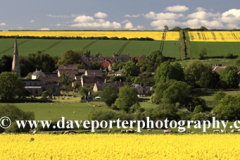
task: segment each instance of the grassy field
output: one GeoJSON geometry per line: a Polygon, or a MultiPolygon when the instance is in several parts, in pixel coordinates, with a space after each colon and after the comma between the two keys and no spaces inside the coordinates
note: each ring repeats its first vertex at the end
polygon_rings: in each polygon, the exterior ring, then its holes
{"type": "MultiPolygon", "coordinates": [[[[43,120],[58,119],[62,117],[65,117],[66,119],[77,120],[87,120],[90,112],[95,109],[98,110],[106,110],[108,109],[104,102],[100,102],[80,103],[73,102],[69,103],[68,101],[63,101],[60,103],[16,103],[12,104],[25,111],[33,111],[35,114],[35,119],[38,120],[43,120]],[[101,107],[93,106],[95,105],[101,105],[101,107]],[[75,113],[72,112],[76,111],[75,112],[75,113]]],[[[144,108],[153,108],[157,106],[157,105],[149,103],[150,102],[141,102],[140,105],[144,108]]]]}
{"type": "MultiPolygon", "coordinates": [[[[113,53],[118,54],[126,54],[130,53],[130,56],[147,55],[153,50],[161,49],[160,48],[161,41],[140,41],[118,40],[60,40],[38,39],[18,39],[18,47],[19,55],[26,55],[30,53],[35,53],[39,51],[52,55],[62,56],[62,53],[69,49],[75,50],[74,49],[80,50],[78,49],[87,49],[91,50],[91,54],[94,55],[98,52],[102,53],[106,57],[112,57],[113,53]]],[[[166,56],[171,56],[175,57],[180,58],[181,55],[180,50],[180,43],[177,41],[165,41],[164,44],[163,54],[166,56]]],[[[0,41],[1,46],[0,47],[0,57],[4,55],[13,55],[14,39],[5,39],[1,38],[0,41]]]]}
{"type": "Polygon", "coordinates": [[[207,56],[224,56],[228,54],[226,53],[231,53],[235,55],[239,55],[240,53],[240,43],[238,42],[190,42],[191,48],[191,53],[192,57],[197,58],[200,56],[198,54],[202,48],[206,48],[207,50],[207,56]]]}
{"type": "MultiPolygon", "coordinates": [[[[218,62],[218,64],[227,65],[234,65],[234,59],[208,59],[206,60],[199,60],[202,62],[207,62],[213,65],[216,65],[218,62]]],[[[193,61],[191,60],[182,60],[180,61],[176,61],[182,65],[182,67],[185,67],[186,66],[188,62],[193,61]]]]}
{"type": "Polygon", "coordinates": [[[176,57],[176,59],[181,59],[181,46],[180,41],[164,41],[163,54],[165,56],[172,57],[176,57]]]}

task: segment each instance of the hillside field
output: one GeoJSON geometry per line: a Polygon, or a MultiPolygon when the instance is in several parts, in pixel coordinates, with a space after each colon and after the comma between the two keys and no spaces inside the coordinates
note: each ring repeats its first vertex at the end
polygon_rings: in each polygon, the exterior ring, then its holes
{"type": "MultiPolygon", "coordinates": [[[[18,49],[19,55],[27,55],[31,53],[35,53],[39,51],[52,55],[62,56],[63,52],[70,49],[74,50],[75,49],[79,50],[80,49],[87,49],[91,50],[91,55],[95,55],[98,52],[102,53],[104,57],[112,57],[113,53],[118,54],[126,54],[130,53],[130,56],[147,55],[153,50],[160,49],[160,46],[163,41],[150,41],[116,40],[75,40],[67,39],[69,40],[51,39],[18,39],[18,49]]],[[[179,41],[164,41],[163,55],[168,56],[179,58],[182,56],[180,50],[181,46],[179,41]]],[[[0,38],[0,57],[4,55],[12,55],[14,46],[14,39],[10,39],[0,38]]]]}
{"type": "Polygon", "coordinates": [[[226,53],[231,53],[235,55],[240,55],[240,43],[238,42],[190,42],[191,48],[191,52],[192,58],[198,58],[199,56],[198,54],[202,48],[206,48],[207,50],[207,56],[224,56],[228,54],[226,53]]]}

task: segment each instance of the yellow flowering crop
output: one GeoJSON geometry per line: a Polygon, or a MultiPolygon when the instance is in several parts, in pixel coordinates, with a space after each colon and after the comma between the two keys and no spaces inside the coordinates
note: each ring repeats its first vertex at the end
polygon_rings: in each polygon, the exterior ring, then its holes
{"type": "Polygon", "coordinates": [[[240,31],[190,31],[188,32],[190,39],[190,41],[200,41],[219,42],[240,42],[240,31]]]}
{"type": "Polygon", "coordinates": [[[179,39],[179,32],[166,32],[166,34],[165,36],[165,32],[161,31],[1,31],[0,34],[0,36],[30,36],[41,37],[45,36],[66,37],[75,37],[79,36],[84,37],[103,37],[105,36],[110,38],[111,37],[115,37],[122,38],[120,37],[133,38],[141,38],[141,37],[145,38],[147,37],[152,38],[155,40],[161,40],[178,41],[179,39]]]}
{"type": "Polygon", "coordinates": [[[134,134],[130,135],[122,134],[93,134],[85,135],[87,134],[67,135],[50,135],[46,134],[28,135],[21,134],[19,135],[0,135],[0,142],[1,146],[0,153],[0,159],[8,160],[13,159],[23,160],[32,159],[95,159],[99,160],[104,159],[114,160],[123,159],[142,159],[151,160],[170,159],[168,160],[177,159],[182,159],[186,160],[191,159],[195,160],[202,159],[239,159],[240,147],[240,135],[227,134],[185,135],[138,135],[134,134]],[[30,141],[31,137],[35,140],[30,141]]]}

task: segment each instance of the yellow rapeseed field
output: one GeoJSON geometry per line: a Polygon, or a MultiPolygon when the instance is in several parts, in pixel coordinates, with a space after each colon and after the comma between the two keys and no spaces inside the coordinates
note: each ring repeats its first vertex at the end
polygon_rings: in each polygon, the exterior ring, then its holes
{"type": "Polygon", "coordinates": [[[155,40],[159,40],[178,41],[179,39],[179,32],[166,32],[166,36],[165,37],[165,32],[161,31],[0,31],[0,36],[33,36],[38,37],[49,36],[62,37],[75,37],[79,36],[84,37],[102,37],[106,36],[110,38],[111,37],[117,37],[122,38],[120,37],[133,38],[139,38],[143,37],[145,38],[147,37],[152,38],[155,40]]]}
{"type": "Polygon", "coordinates": [[[200,41],[219,42],[240,42],[240,31],[189,31],[188,34],[189,32],[190,41],[200,41]]]}
{"type": "Polygon", "coordinates": [[[97,134],[57,135],[40,134],[36,135],[27,135],[21,134],[19,135],[0,135],[0,142],[1,146],[0,153],[0,159],[8,160],[13,159],[13,160],[42,159],[82,159],[103,160],[107,159],[111,160],[126,159],[136,159],[157,160],[166,159],[170,160],[177,159],[182,159],[186,160],[191,159],[195,160],[204,159],[208,160],[211,159],[220,159],[224,160],[229,159],[239,159],[240,149],[240,136],[231,134],[222,134],[188,135],[135,135],[113,134],[97,134]],[[35,140],[30,141],[31,137],[35,140]]]}

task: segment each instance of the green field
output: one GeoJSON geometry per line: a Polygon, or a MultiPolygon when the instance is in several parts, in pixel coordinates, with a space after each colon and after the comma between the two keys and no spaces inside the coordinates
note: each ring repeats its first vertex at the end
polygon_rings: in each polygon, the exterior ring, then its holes
{"type": "Polygon", "coordinates": [[[172,57],[176,57],[176,59],[181,59],[181,46],[180,41],[164,41],[163,54],[165,56],[172,57]]]}
{"type": "Polygon", "coordinates": [[[226,53],[231,53],[235,55],[239,55],[240,53],[240,43],[238,42],[190,42],[191,48],[191,53],[193,58],[198,58],[199,56],[198,54],[202,48],[206,48],[207,50],[207,56],[224,56],[228,54],[226,53]]]}
{"type": "MultiPolygon", "coordinates": [[[[234,59],[207,59],[205,60],[199,60],[202,62],[207,62],[213,65],[219,64],[226,65],[234,65],[234,59]]],[[[185,67],[186,66],[188,62],[193,61],[191,60],[183,60],[179,61],[176,61],[182,65],[182,67],[185,67]]]]}
{"type": "MultiPolygon", "coordinates": [[[[65,117],[66,119],[77,120],[87,120],[88,118],[89,113],[93,110],[97,110],[101,109],[102,110],[106,110],[108,109],[104,102],[96,102],[84,103],[70,102],[72,103],[62,101],[61,103],[16,103],[12,104],[25,111],[31,111],[35,113],[35,119],[38,120],[45,120],[58,119],[62,117],[65,117]],[[101,107],[93,106],[95,105],[101,105],[101,107]],[[75,113],[72,112],[76,111],[75,112],[75,113]]],[[[140,103],[143,108],[153,108],[157,106],[157,105],[146,102],[142,102],[140,103]]]]}
{"type": "MultiPolygon", "coordinates": [[[[18,47],[19,55],[26,55],[31,53],[35,53],[39,51],[52,55],[56,55],[61,56],[63,52],[69,49],[73,50],[75,49],[79,50],[80,49],[89,49],[92,55],[94,55],[98,52],[102,53],[104,57],[112,57],[113,53],[118,54],[126,54],[130,53],[130,56],[147,55],[153,50],[160,49],[160,45],[163,41],[140,41],[118,40],[66,40],[52,39],[54,40],[48,39],[18,39],[18,47]]],[[[163,54],[166,56],[171,56],[175,57],[180,58],[181,55],[180,50],[180,45],[179,41],[165,41],[164,43],[163,54]]],[[[14,46],[14,39],[7,39],[1,38],[0,41],[1,46],[0,47],[0,57],[4,55],[12,55],[14,46]]]]}

